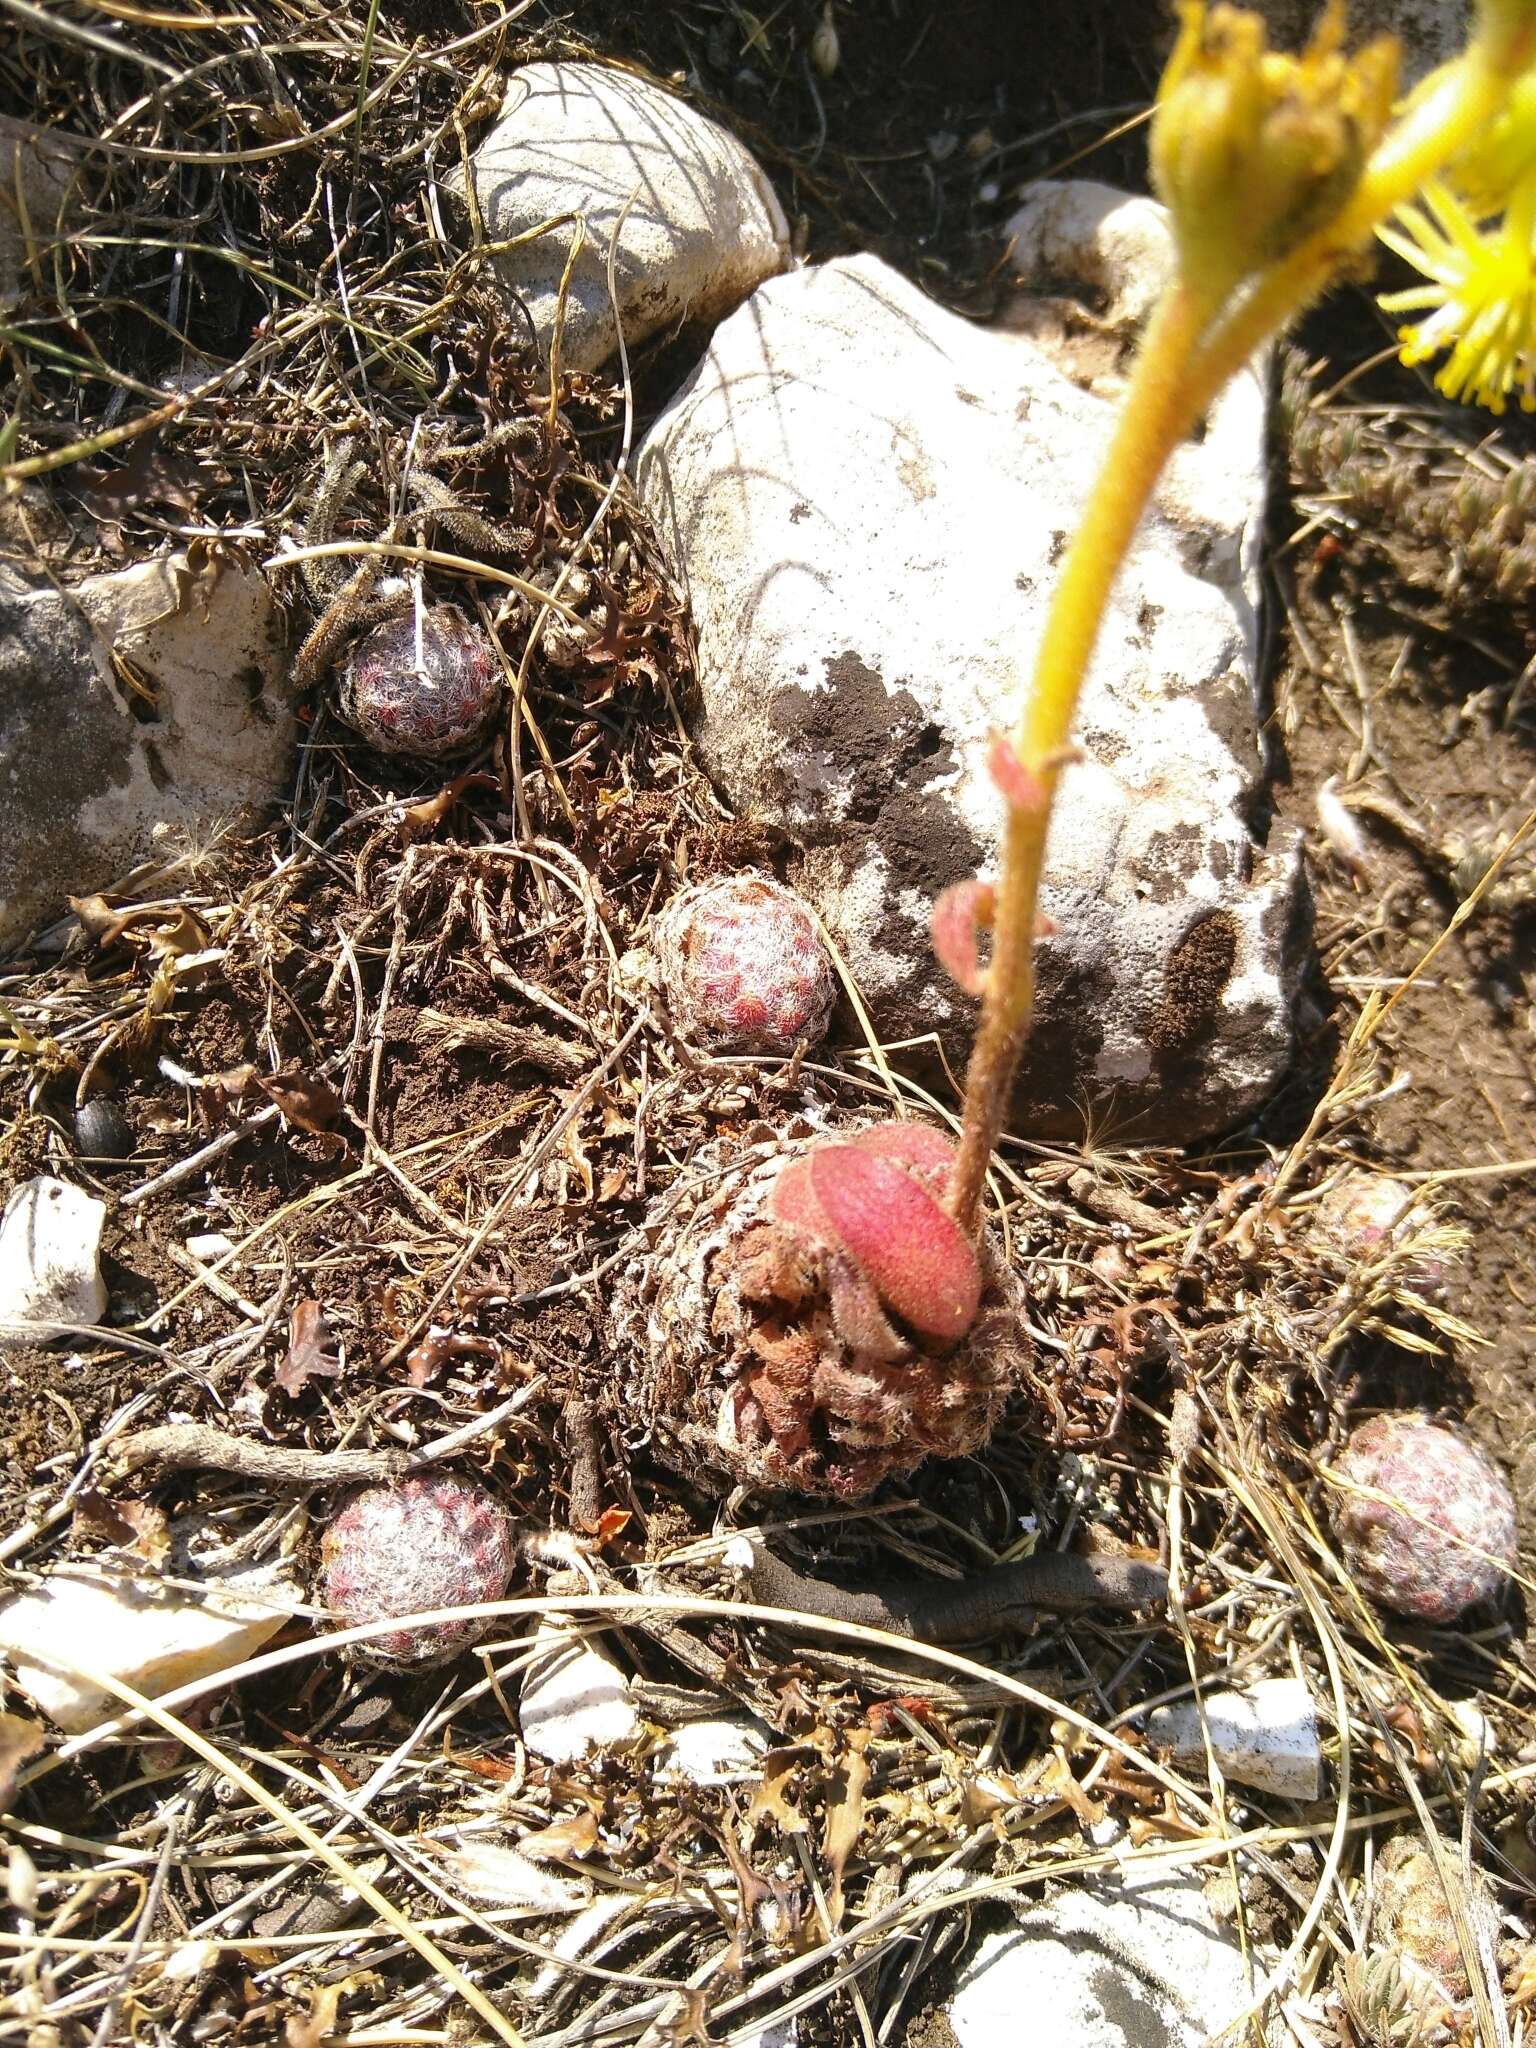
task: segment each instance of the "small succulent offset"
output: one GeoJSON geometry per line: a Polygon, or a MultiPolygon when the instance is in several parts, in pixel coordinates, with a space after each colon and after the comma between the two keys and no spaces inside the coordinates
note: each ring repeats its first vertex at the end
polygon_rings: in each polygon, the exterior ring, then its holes
{"type": "Polygon", "coordinates": [[[1371,1932],[1404,1963],[1409,1983],[1432,1989],[1449,2003],[1466,1999],[1471,1984],[1446,1886],[1454,1886],[1474,1936],[1490,1936],[1498,1921],[1485,1881],[1474,1869],[1469,1885],[1458,1843],[1441,1838],[1436,1856],[1427,1840],[1411,1833],[1390,1837],[1377,1856],[1371,1902],[1371,1932]]]}
{"type": "Polygon", "coordinates": [[[748,873],[713,879],[686,888],[671,900],[657,921],[655,940],[656,967],[663,999],[682,1038],[702,1049],[790,1053],[799,1044],[816,1047],[826,1035],[836,994],[834,971],[814,915],[794,892],[766,876],[748,873]]]}
{"type": "Polygon", "coordinates": [[[1506,1477],[1484,1452],[1453,1430],[1413,1411],[1375,1416],[1354,1430],[1337,1462],[1329,1508],[1343,1558],[1360,1588],[1381,1605],[1413,1619],[1444,1626],[1455,1621],[1469,1608],[1499,1595],[1517,1561],[1516,1505],[1506,1477]]]}
{"type": "Polygon", "coordinates": [[[338,707],[342,716],[366,741],[385,754],[432,760],[451,759],[484,739],[497,715],[502,698],[503,670],[489,639],[455,605],[444,603],[427,606],[416,605],[361,635],[342,673],[338,707]]]}
{"type": "Polygon", "coordinates": [[[1458,1246],[1459,1234],[1444,1226],[1427,1228],[1424,1213],[1416,1208],[1415,1191],[1403,1181],[1363,1169],[1350,1168],[1324,1191],[1314,1210],[1315,1227],[1326,1244],[1353,1264],[1371,1264],[1390,1253],[1397,1253],[1395,1279],[1404,1292],[1429,1303],[1445,1295],[1450,1265],[1458,1246]]]}
{"type": "MultiPolygon", "coordinates": [[[[435,1472],[365,1489],[353,1495],[327,1529],[322,1544],[322,1598],[343,1624],[349,1627],[422,1612],[499,1600],[506,1594],[517,1556],[512,1520],[493,1495],[475,1484],[435,1472]]],[[[357,1655],[391,1667],[423,1667],[448,1660],[483,1635],[489,1623],[478,1618],[382,1632],[357,1646],[357,1655]]]]}

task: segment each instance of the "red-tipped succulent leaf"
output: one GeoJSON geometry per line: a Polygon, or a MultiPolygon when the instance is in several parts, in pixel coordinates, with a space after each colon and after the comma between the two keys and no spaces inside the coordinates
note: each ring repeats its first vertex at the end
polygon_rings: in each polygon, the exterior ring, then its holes
{"type": "Polygon", "coordinates": [[[953,1150],[941,1133],[918,1125],[887,1125],[858,1133],[851,1142],[824,1144],[785,1167],[768,1204],[776,1220],[835,1254],[829,1278],[838,1325],[853,1348],[891,1357],[887,1336],[897,1342],[876,1309],[881,1304],[920,1336],[944,1346],[958,1342],[976,1318],[983,1290],[980,1269],[972,1245],[937,1200],[952,1165],[953,1150]]]}

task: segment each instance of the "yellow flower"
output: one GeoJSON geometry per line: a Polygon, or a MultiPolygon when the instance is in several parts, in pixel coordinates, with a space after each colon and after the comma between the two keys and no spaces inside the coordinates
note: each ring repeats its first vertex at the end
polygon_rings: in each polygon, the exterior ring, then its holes
{"type": "Polygon", "coordinates": [[[1512,191],[1536,171],[1536,72],[1527,71],[1512,81],[1505,108],[1470,151],[1455,161],[1456,188],[1474,210],[1487,215],[1502,209],[1512,191]]]}
{"type": "Polygon", "coordinates": [[[1399,329],[1402,361],[1412,366],[1449,349],[1450,353],[1435,380],[1438,389],[1453,399],[1469,398],[1500,415],[1510,393],[1517,392],[1522,410],[1536,411],[1536,246],[1536,178],[1530,178],[1513,193],[1502,216],[1482,223],[1441,180],[1432,181],[1423,189],[1422,204],[1398,208],[1395,226],[1380,227],[1379,238],[1429,280],[1424,285],[1381,296],[1379,303],[1388,314],[1423,313],[1429,316],[1399,329]]]}
{"type": "Polygon", "coordinates": [[[1171,213],[1183,268],[1193,281],[1217,295],[1281,257],[1335,215],[1348,199],[1390,115],[1398,62],[1395,39],[1382,37],[1352,56],[1344,55],[1341,0],[1332,0],[1307,48],[1296,58],[1269,50],[1263,19],[1226,1],[1181,0],[1182,30],[1160,85],[1151,134],[1151,162],[1155,186],[1171,213]]]}

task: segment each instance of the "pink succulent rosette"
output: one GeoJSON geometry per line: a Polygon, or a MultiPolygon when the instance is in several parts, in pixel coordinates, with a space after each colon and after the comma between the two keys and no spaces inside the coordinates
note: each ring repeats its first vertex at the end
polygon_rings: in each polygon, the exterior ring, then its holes
{"type": "Polygon", "coordinates": [[[342,675],[338,709],[348,724],[381,753],[432,760],[451,758],[483,740],[500,707],[503,683],[502,665],[486,635],[453,604],[439,604],[390,618],[358,639],[342,675]]]}
{"type": "Polygon", "coordinates": [[[1512,1491],[1503,1473],[1483,1451],[1453,1430],[1413,1412],[1376,1415],[1353,1431],[1338,1462],[1329,1505],[1344,1561],[1363,1590],[1381,1605],[1419,1621],[1445,1625],[1502,1590],[1517,1557],[1516,1511],[1512,1491]]]}
{"type": "Polygon", "coordinates": [[[797,1044],[818,1045],[826,1035],[836,994],[834,970],[813,914],[794,892],[768,877],[753,873],[718,878],[691,886],[672,899],[656,922],[655,952],[660,994],[680,1035],[695,1046],[715,1050],[792,1052],[797,1044]]]}
{"type": "MultiPolygon", "coordinates": [[[[322,1599],[346,1627],[435,1609],[472,1605],[504,1598],[517,1557],[512,1520],[498,1501],[483,1488],[445,1474],[430,1473],[365,1489],[351,1496],[325,1533],[322,1544],[322,1599]]],[[[383,1633],[358,1646],[358,1654],[389,1666],[424,1666],[448,1660],[484,1634],[489,1623],[475,1618],[383,1633]]]]}

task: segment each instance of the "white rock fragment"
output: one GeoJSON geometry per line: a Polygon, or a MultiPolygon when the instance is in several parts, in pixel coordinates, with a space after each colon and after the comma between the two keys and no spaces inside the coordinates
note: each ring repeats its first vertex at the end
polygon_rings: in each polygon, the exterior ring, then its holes
{"type": "MultiPolygon", "coordinates": [[[[239,1664],[256,1653],[293,1613],[299,1591],[282,1571],[266,1565],[206,1577],[201,1594],[167,1587],[152,1568],[123,1564],[100,1582],[57,1573],[0,1609],[0,1645],[18,1685],[65,1733],[77,1733],[121,1710],[118,1697],[75,1672],[76,1664],[151,1697],[239,1664]]],[[[179,1564],[177,1578],[190,1576],[194,1568],[179,1564]]]]}
{"type": "MultiPolygon", "coordinates": [[[[769,280],[718,329],[698,371],[651,428],[637,458],[637,483],[688,590],[699,638],[699,751],[731,801],[784,833],[800,850],[788,877],[824,918],[886,1042],[940,1040],[954,1060],[966,1057],[976,1010],[934,963],[930,916],[942,888],[994,869],[1005,805],[990,770],[992,734],[1012,727],[1065,549],[1115,425],[1130,336],[1078,302],[1038,296],[1040,333],[979,328],[938,306],[874,257],[860,254],[769,280]]],[[[1251,1115],[1287,1067],[1304,922],[1298,837],[1284,825],[1254,836],[1264,778],[1255,711],[1260,557],[1267,481],[1265,380],[1257,367],[1241,374],[1171,461],[1110,600],[1077,723],[1084,759],[1067,770],[1047,852],[1042,904],[1057,928],[1040,946],[1036,1018],[1014,1112],[1034,1130],[1080,1135],[1086,1113],[1128,1138],[1185,1141],[1251,1115]]],[[[1115,308],[1143,307],[1161,280],[1167,239],[1156,208],[1097,188],[1032,200],[1034,249],[1060,285],[1070,234],[1084,237],[1078,269],[1115,308]]]]}
{"type": "Polygon", "coordinates": [[[1175,265],[1173,234],[1166,210],[1158,203],[1091,180],[1033,181],[1024,203],[1005,224],[1012,271],[1025,278],[1047,277],[1088,287],[1094,295],[1096,320],[1127,335],[1136,332],[1149,316],[1175,265]]]}
{"type": "Polygon", "coordinates": [[[226,558],[194,563],[182,552],[85,578],[65,591],[0,567],[0,941],[6,945],[63,908],[65,897],[102,889],[144,858],[175,853],[179,842],[203,843],[284,786],[297,727],[287,688],[283,616],[260,570],[226,558]],[[127,661],[149,696],[135,702],[121,681],[120,661],[127,661]]]}
{"type": "Polygon", "coordinates": [[[211,1262],[234,1250],[234,1243],[224,1232],[215,1231],[189,1237],[185,1243],[185,1249],[191,1256],[201,1262],[211,1262]]]}
{"type": "Polygon", "coordinates": [[[195,1940],[182,1943],[168,1953],[162,1965],[162,1977],[170,1983],[187,1983],[210,1972],[217,1966],[221,1953],[220,1944],[212,1940],[195,1940]]]}
{"type": "Polygon", "coordinates": [[[529,1665],[522,1683],[519,1716],[523,1738],[530,1751],[558,1764],[578,1761],[594,1750],[607,1750],[633,1742],[642,1732],[642,1720],[634,1705],[627,1679],[602,1651],[555,1620],[541,1622],[534,1639],[537,1654],[529,1665]]]}
{"type": "MultiPolygon", "coordinates": [[[[1288,1677],[1260,1680],[1242,1690],[1207,1694],[1204,1705],[1211,1752],[1226,1778],[1261,1791],[1301,1801],[1315,1801],[1323,1795],[1323,1765],[1315,1703],[1305,1680],[1288,1677]]],[[[1198,1706],[1190,1700],[1154,1710],[1148,1717],[1146,1736],[1154,1749],[1168,1751],[1179,1765],[1205,1765],[1206,1747],[1198,1706]]]]}
{"type": "Polygon", "coordinates": [[[46,1343],[55,1333],[49,1325],[97,1325],[106,1310],[108,1294],[99,1269],[99,1250],[106,1210],[105,1203],[71,1184],[45,1175],[20,1183],[12,1192],[0,1217],[0,1336],[31,1336],[46,1343]]]}
{"type": "Polygon", "coordinates": [[[1447,1716],[1459,1733],[1455,1750],[1464,1768],[1471,1770],[1492,1759],[1496,1751],[1496,1733],[1493,1725],[1473,1699],[1443,1702],[1447,1716]]]}
{"type": "Polygon", "coordinates": [[[657,1770],[663,1777],[680,1777],[700,1786],[717,1786],[760,1777],[763,1757],[775,1738],[766,1725],[749,1716],[726,1716],[686,1723],[675,1730],[657,1759],[657,1770]]]}
{"type": "Polygon", "coordinates": [[[987,1936],[961,1974],[946,2014],[958,2048],[1002,2048],[1029,2035],[1027,2015],[1042,2016],[1038,2038],[1054,2048],[1197,2048],[1239,2014],[1251,1994],[1242,1954],[1220,1929],[1199,1885],[1186,1880],[1155,1885],[1107,1884],[1064,1891],[1022,1917],[1019,1927],[987,1936]]]}
{"type": "MultiPolygon", "coordinates": [[[[541,353],[548,359],[556,327],[561,285],[576,229],[567,222],[539,235],[541,224],[574,214],[585,224],[585,241],[569,281],[559,349],[561,367],[593,371],[615,352],[619,340],[606,274],[612,244],[615,294],[628,346],[679,323],[713,324],[789,261],[787,222],[768,179],[747,150],[729,132],[647,80],[598,63],[531,63],[512,75],[497,123],[475,150],[471,173],[487,238],[535,237],[494,257],[501,281],[530,316],[541,353]]],[[[462,197],[464,177],[456,171],[444,183],[462,197]]]]}

